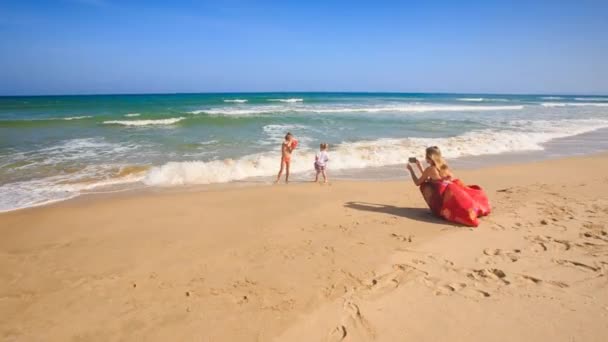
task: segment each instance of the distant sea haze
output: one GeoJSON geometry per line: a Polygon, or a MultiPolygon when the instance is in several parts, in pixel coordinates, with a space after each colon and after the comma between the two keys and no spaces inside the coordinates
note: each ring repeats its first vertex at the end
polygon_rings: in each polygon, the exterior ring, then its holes
{"type": "Polygon", "coordinates": [[[296,177],[305,178],[310,176],[314,154],[321,142],[329,142],[331,159],[328,168],[339,179],[341,172],[387,167],[406,163],[410,156],[422,157],[425,146],[439,145],[448,159],[516,152],[541,151],[553,140],[608,128],[608,96],[439,94],[351,93],[234,93],[228,94],[116,95],[76,96],[0,97],[0,212],[72,198],[83,193],[149,186],[167,187],[255,180],[270,180],[277,171],[280,145],[286,132],[291,131],[300,143],[295,153],[292,168],[296,177]]]}

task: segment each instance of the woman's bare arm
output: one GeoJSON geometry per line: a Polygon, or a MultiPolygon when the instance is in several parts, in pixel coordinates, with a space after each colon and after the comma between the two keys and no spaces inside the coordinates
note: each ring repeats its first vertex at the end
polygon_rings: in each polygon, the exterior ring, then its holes
{"type": "Polygon", "coordinates": [[[427,167],[427,169],[423,171],[421,176],[419,177],[418,178],[413,170],[413,168],[409,163],[407,167],[410,173],[411,177],[413,181],[416,186],[419,186],[430,178],[437,172],[435,168],[433,167],[427,167]]]}

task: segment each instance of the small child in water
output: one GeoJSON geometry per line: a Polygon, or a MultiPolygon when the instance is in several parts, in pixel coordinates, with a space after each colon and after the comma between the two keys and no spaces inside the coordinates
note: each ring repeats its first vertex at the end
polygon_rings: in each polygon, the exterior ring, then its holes
{"type": "Polygon", "coordinates": [[[322,174],[325,184],[328,180],[326,173],[326,165],[329,160],[329,157],[327,152],[328,148],[328,143],[320,143],[320,151],[316,154],[315,159],[314,166],[316,173],[315,182],[318,182],[319,174],[322,174]]]}
{"type": "Polygon", "coordinates": [[[276,179],[275,183],[278,183],[282,175],[284,167],[286,171],[285,182],[288,183],[289,179],[290,167],[291,157],[292,151],[296,148],[297,144],[297,140],[293,138],[292,133],[288,132],[286,135],[281,147],[281,160],[280,169],[276,179]]]}

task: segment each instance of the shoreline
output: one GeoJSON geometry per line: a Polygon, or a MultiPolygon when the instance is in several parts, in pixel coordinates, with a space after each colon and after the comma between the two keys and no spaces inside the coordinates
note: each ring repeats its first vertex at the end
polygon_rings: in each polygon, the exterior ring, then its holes
{"type": "Polygon", "coordinates": [[[338,340],[345,331],[351,341],[437,340],[448,334],[458,340],[512,340],[515,328],[521,341],[538,339],[599,341],[607,333],[608,299],[605,280],[608,275],[608,196],[608,153],[455,172],[467,183],[481,185],[489,195],[494,211],[476,229],[457,227],[431,217],[418,191],[404,175],[403,181],[338,181],[327,187],[309,184],[269,187],[223,187],[208,191],[124,193],[89,196],[50,205],[0,214],[0,255],[0,314],[8,319],[0,323],[0,336],[9,340],[125,340],[207,339],[216,341],[251,340],[338,340]],[[540,318],[523,321],[521,307],[540,318]],[[583,179],[571,177],[582,169],[589,171],[583,179]]]}
{"type": "MultiPolygon", "coordinates": [[[[603,128],[595,131],[553,140],[544,144],[544,150],[536,151],[520,151],[489,155],[469,156],[452,159],[450,163],[453,167],[463,170],[471,170],[513,165],[520,165],[538,161],[555,160],[576,157],[588,157],[600,155],[608,151],[608,140],[603,138],[608,132],[608,128],[603,128]],[[578,151],[587,148],[587,152],[582,153],[578,151]],[[597,144],[592,146],[591,142],[597,144]]],[[[83,192],[67,199],[60,199],[27,207],[13,209],[0,212],[0,216],[12,212],[56,205],[63,202],[82,200],[86,197],[106,196],[116,194],[132,193],[139,194],[166,192],[203,192],[221,189],[266,186],[272,185],[274,176],[265,176],[263,177],[255,177],[223,183],[199,184],[194,184],[171,186],[155,186],[132,183],[126,185],[119,185],[108,188],[83,192]]],[[[349,169],[330,171],[330,181],[347,182],[380,182],[408,179],[409,176],[405,173],[403,164],[359,169],[349,169]]],[[[308,183],[307,179],[313,177],[309,174],[296,173],[292,175],[291,184],[308,183]]]]}

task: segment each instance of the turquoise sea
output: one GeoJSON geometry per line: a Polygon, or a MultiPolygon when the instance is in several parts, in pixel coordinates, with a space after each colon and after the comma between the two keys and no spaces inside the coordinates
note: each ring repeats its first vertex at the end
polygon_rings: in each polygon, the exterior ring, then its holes
{"type": "Polygon", "coordinates": [[[556,139],[576,136],[608,127],[608,96],[358,93],[232,93],[222,94],[110,95],[78,96],[0,97],[0,212],[71,198],[87,192],[142,187],[164,187],[231,182],[251,179],[271,181],[278,168],[280,144],[285,133],[290,130],[301,143],[293,156],[293,169],[296,179],[310,177],[314,155],[320,142],[330,143],[330,173],[337,178],[344,172],[404,164],[411,155],[421,157],[424,147],[438,144],[449,159],[464,157],[543,150],[546,144],[556,139]]]}

